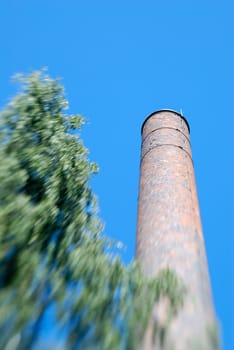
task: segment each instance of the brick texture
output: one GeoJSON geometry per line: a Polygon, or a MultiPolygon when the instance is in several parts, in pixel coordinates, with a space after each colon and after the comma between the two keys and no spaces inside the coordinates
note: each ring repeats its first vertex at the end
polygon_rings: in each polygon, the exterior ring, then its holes
{"type": "MultiPolygon", "coordinates": [[[[190,142],[190,132],[188,123],[179,113],[167,110],[163,110],[154,113],[147,118],[142,127],[142,143],[139,190],[136,256],[140,262],[144,271],[147,276],[155,276],[160,269],[167,267],[174,269],[184,282],[188,290],[188,295],[183,309],[171,326],[170,335],[175,350],[193,349],[193,343],[198,341],[196,337],[199,337],[198,349],[211,349],[209,341],[206,337],[206,330],[214,320],[214,314],[202,229],[201,225],[190,142]]],[[[148,339],[143,348],[146,350],[154,348],[148,339]]]]}

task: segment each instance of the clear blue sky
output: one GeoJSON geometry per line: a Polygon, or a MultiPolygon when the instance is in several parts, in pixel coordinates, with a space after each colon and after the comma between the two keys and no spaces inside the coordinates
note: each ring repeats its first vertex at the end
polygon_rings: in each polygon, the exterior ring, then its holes
{"type": "Polygon", "coordinates": [[[62,77],[70,104],[71,112],[83,114],[90,122],[84,131],[83,138],[91,153],[90,158],[100,164],[100,174],[92,181],[94,190],[99,196],[101,215],[106,223],[106,233],[123,242],[127,248],[123,259],[129,263],[134,254],[140,147],[140,128],[145,117],[154,110],[162,108],[182,109],[190,124],[194,162],[206,245],[216,310],[222,326],[224,350],[234,350],[234,274],[233,251],[234,241],[233,218],[233,157],[234,104],[233,100],[234,84],[234,52],[233,35],[234,7],[231,0],[143,0],[53,0],[1,0],[0,7],[0,86],[0,106],[4,105],[15,92],[15,87],[10,84],[10,77],[17,72],[25,72],[47,66],[52,77],[62,77]]]}

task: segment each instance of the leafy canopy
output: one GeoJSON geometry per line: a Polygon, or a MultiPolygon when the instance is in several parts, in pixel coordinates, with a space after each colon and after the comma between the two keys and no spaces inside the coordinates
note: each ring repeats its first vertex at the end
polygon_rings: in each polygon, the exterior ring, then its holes
{"type": "Polygon", "coordinates": [[[68,104],[64,96],[63,88],[58,81],[50,78],[43,72],[35,72],[27,76],[20,76],[21,91],[1,113],[0,126],[0,278],[1,297],[0,330],[2,335],[0,343],[2,349],[28,349],[32,348],[43,325],[48,308],[52,307],[56,315],[55,327],[65,330],[63,342],[66,349],[135,349],[142,339],[146,327],[149,321],[153,304],[166,294],[169,298],[173,314],[182,302],[183,289],[172,271],[163,271],[153,280],[146,280],[136,263],[125,267],[117,255],[112,254],[109,240],[102,235],[102,223],[98,217],[96,200],[89,185],[90,176],[98,171],[98,166],[88,160],[88,152],[78,134],[84,121],[81,116],[65,114],[68,104]]]}

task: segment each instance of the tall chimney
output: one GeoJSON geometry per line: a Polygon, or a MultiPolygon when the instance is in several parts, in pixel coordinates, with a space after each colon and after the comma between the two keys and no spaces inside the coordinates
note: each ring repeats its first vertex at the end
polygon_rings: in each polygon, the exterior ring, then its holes
{"type": "MultiPolygon", "coordinates": [[[[199,211],[190,141],[190,129],[187,120],[177,112],[169,110],[159,110],[148,116],[142,126],[142,142],[139,193],[136,256],[140,263],[145,274],[150,277],[154,276],[162,269],[167,267],[175,271],[185,284],[187,291],[183,307],[173,321],[168,331],[168,336],[171,342],[170,349],[177,350],[214,350],[214,329],[213,325],[215,320],[202,230],[199,211]]],[[[146,338],[142,350],[161,349],[150,340],[146,338]]]]}

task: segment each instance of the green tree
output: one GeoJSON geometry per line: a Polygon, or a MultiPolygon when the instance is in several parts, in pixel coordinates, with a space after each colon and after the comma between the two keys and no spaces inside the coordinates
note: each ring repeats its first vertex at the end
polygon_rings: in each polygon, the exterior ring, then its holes
{"type": "Polygon", "coordinates": [[[0,126],[0,282],[1,293],[0,297],[1,311],[0,315],[1,349],[31,349],[36,340],[48,307],[54,307],[57,319],[55,327],[66,329],[65,343],[67,349],[130,349],[135,349],[140,342],[150,318],[150,313],[153,305],[163,294],[170,298],[172,314],[182,302],[183,289],[172,271],[163,271],[155,280],[146,280],[135,262],[126,268],[117,255],[112,254],[111,241],[102,235],[102,224],[97,215],[97,203],[89,184],[90,176],[98,170],[97,164],[88,161],[88,152],[82,142],[78,133],[84,121],[80,115],[69,115],[65,113],[68,105],[64,97],[63,88],[58,81],[50,78],[43,72],[35,72],[27,76],[20,76],[21,91],[1,113],[0,126]]]}

